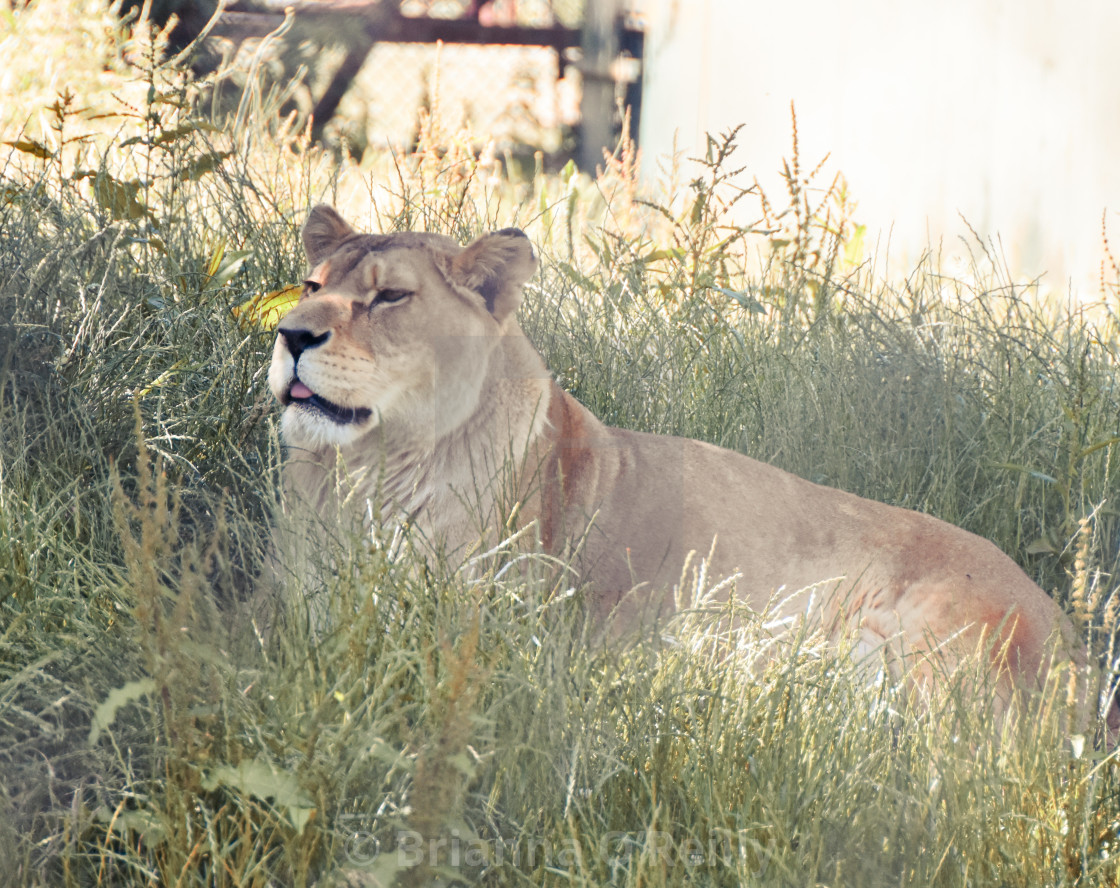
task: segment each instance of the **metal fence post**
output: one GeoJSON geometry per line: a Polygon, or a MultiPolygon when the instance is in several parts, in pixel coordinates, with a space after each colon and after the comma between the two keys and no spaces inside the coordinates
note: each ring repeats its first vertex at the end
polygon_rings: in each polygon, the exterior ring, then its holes
{"type": "Polygon", "coordinates": [[[603,164],[603,150],[614,151],[614,124],[616,86],[611,67],[619,52],[618,38],[620,7],[620,0],[587,0],[582,41],[582,79],[581,126],[578,161],[580,168],[594,174],[595,166],[603,164]]]}

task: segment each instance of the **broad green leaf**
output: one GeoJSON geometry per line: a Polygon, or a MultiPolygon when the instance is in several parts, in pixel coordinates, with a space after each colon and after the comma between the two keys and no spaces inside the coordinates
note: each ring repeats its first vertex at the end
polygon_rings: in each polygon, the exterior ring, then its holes
{"type": "Polygon", "coordinates": [[[369,756],[389,765],[395,766],[399,764],[403,765],[408,770],[408,761],[402,751],[392,746],[380,737],[377,737],[372,743],[367,753],[369,756]]]}
{"type": "Polygon", "coordinates": [[[1024,552],[1029,555],[1056,555],[1060,554],[1059,549],[1049,540],[1044,537],[1040,537],[1028,545],[1024,552]]]}
{"type": "Polygon", "coordinates": [[[123,837],[131,833],[139,835],[150,845],[159,843],[166,838],[166,829],[156,814],[142,807],[138,809],[113,810],[102,804],[92,813],[95,821],[111,825],[112,832],[123,837]]]}
{"type": "Polygon", "coordinates": [[[101,732],[112,724],[119,710],[128,704],[136,701],[155,690],[155,683],[153,679],[148,678],[129,682],[122,686],[111,691],[108,696],[95,710],[88,739],[89,745],[94,745],[100,737],[101,732]]]}
{"type": "Polygon", "coordinates": [[[462,752],[446,758],[446,762],[451,765],[465,777],[469,779],[473,777],[477,770],[476,763],[470,759],[466,752],[462,752]]]}
{"type": "Polygon", "coordinates": [[[218,287],[224,286],[240,271],[247,259],[253,255],[251,251],[237,251],[225,252],[224,241],[212,254],[209,260],[205,271],[208,285],[218,287]]]}
{"type": "Polygon", "coordinates": [[[369,863],[360,860],[360,869],[342,870],[337,872],[340,884],[351,885],[359,885],[365,888],[388,888],[396,884],[401,873],[415,866],[422,860],[427,860],[426,848],[417,861],[411,861],[399,849],[380,853],[369,863]]]}
{"type": "Polygon", "coordinates": [[[1115,445],[1120,444],[1120,436],[1113,436],[1108,438],[1098,441],[1080,450],[1077,455],[1078,459],[1082,459],[1102,449],[1106,449],[1115,445]]]}
{"type": "Polygon", "coordinates": [[[289,772],[280,770],[270,761],[262,756],[236,765],[223,765],[209,772],[201,781],[204,789],[211,791],[223,786],[234,789],[245,795],[251,795],[263,800],[269,800],[278,808],[283,810],[294,827],[301,833],[315,812],[314,801],[300,787],[297,779],[289,772]]]}
{"type": "Polygon", "coordinates": [[[755,313],[765,313],[766,309],[762,304],[746,293],[721,287],[716,287],[714,289],[746,309],[755,313]]]}
{"type": "Polygon", "coordinates": [[[703,218],[707,199],[705,192],[701,190],[698,194],[691,210],[690,219],[692,225],[699,225],[703,218]]]}
{"type": "Polygon", "coordinates": [[[844,246],[844,262],[846,266],[851,267],[857,266],[863,261],[864,255],[864,244],[866,232],[866,225],[856,225],[853,233],[844,246]]]}
{"type": "Polygon", "coordinates": [[[1048,484],[1057,484],[1058,482],[1056,478],[1039,470],[1035,469],[1019,464],[1004,462],[992,463],[993,467],[1027,474],[1032,478],[1048,484]]]}

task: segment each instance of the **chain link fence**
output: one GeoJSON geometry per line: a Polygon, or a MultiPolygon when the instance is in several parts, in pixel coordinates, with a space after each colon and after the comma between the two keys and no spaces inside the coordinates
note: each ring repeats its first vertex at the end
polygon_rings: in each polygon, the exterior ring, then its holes
{"type": "Polygon", "coordinates": [[[448,45],[379,43],[373,48],[346,95],[330,128],[354,145],[406,147],[415,139],[419,109],[426,108],[437,116],[445,130],[469,129],[475,143],[493,143],[502,150],[515,145],[554,154],[564,149],[579,118],[579,73],[549,47],[448,45]]]}
{"type": "MultiPolygon", "coordinates": [[[[577,145],[583,87],[580,60],[580,31],[591,0],[388,0],[341,4],[326,0],[307,0],[297,8],[295,21],[279,39],[274,36],[284,19],[274,0],[255,0],[255,5],[228,17],[239,30],[219,34],[231,71],[253,65],[267,69],[274,85],[299,73],[304,83],[293,92],[288,106],[316,119],[316,136],[346,144],[358,154],[368,148],[407,149],[415,142],[421,108],[429,110],[444,132],[470,132],[475,148],[491,147],[500,153],[532,157],[535,151],[560,160],[572,155],[577,145]],[[323,96],[335,93],[338,98],[324,110],[323,96]],[[488,43],[496,37],[508,38],[509,43],[488,43]],[[379,22],[390,19],[392,27],[382,27],[379,22]],[[432,33],[449,35],[438,41],[432,33]],[[443,22],[443,31],[431,25],[443,22]]],[[[634,2],[624,2],[621,9],[632,15],[634,2]]]]}

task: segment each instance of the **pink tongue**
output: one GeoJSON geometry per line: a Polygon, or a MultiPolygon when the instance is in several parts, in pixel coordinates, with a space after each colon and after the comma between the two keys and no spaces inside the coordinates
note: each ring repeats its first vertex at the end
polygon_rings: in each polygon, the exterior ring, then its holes
{"type": "Polygon", "coordinates": [[[299,400],[311,398],[314,394],[305,384],[300,381],[296,381],[292,386],[289,393],[291,398],[299,400]]]}

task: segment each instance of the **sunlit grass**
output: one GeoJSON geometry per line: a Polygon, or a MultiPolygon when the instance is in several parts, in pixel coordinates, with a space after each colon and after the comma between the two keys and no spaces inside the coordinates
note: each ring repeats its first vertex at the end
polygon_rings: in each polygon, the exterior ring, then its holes
{"type": "MultiPolygon", "coordinates": [[[[524,226],[542,254],[542,272],[528,287],[521,321],[561,383],[610,424],[703,438],[853,492],[933,513],[994,540],[1082,621],[1101,663],[1113,663],[1120,547],[1116,315],[1045,303],[1008,283],[982,254],[968,284],[945,278],[931,260],[901,282],[865,278],[795,187],[788,196],[799,242],[734,225],[730,207],[750,200],[726,176],[730,139],[717,139],[677,193],[643,193],[624,157],[603,171],[510,181],[429,120],[417,154],[352,160],[317,151],[281,126],[234,131],[190,113],[193,81],[158,64],[148,42],[128,32],[98,45],[107,59],[124,40],[143,69],[122,104],[109,134],[98,134],[75,76],[71,104],[31,90],[22,115],[46,121],[34,131],[6,110],[2,139],[32,138],[46,151],[13,145],[0,172],[0,866],[5,885],[451,885],[1117,885],[1120,800],[1116,760],[1067,736],[1064,688],[1054,688],[1001,740],[967,676],[940,686],[926,708],[909,706],[901,689],[805,632],[773,643],[763,615],[743,615],[740,659],[705,634],[726,614],[691,611],[663,629],[661,643],[604,648],[566,574],[541,555],[478,575],[424,560],[390,526],[372,533],[340,525],[315,602],[294,605],[266,645],[247,605],[266,556],[282,454],[264,378],[272,336],[230,310],[302,277],[298,229],[308,205],[332,199],[362,228],[425,227],[466,239],[489,227],[524,226]],[[764,647],[774,655],[754,672],[741,665],[764,647]]],[[[36,12],[14,14],[16,33],[36,12]]]]}

